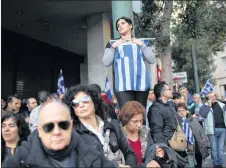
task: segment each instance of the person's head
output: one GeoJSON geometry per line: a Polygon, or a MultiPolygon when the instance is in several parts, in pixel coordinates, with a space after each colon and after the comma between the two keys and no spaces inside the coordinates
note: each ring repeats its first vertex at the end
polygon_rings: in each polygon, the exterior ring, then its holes
{"type": "Polygon", "coordinates": [[[91,89],[92,88],[95,92],[96,91],[98,95],[99,95],[103,94],[101,92],[101,87],[97,84],[91,84],[89,85],[91,89]]]}
{"type": "Polygon", "coordinates": [[[120,35],[124,35],[131,34],[132,37],[133,24],[131,19],[127,17],[123,17],[125,16],[118,18],[116,22],[116,29],[119,33],[120,35]]]}
{"type": "Polygon", "coordinates": [[[2,98],[1,101],[1,108],[4,109],[5,109],[7,100],[6,98],[2,98]]]}
{"type": "Polygon", "coordinates": [[[64,94],[60,94],[59,97],[60,100],[62,101],[64,97],[64,94]]]}
{"type": "Polygon", "coordinates": [[[194,94],[193,96],[193,100],[195,104],[197,104],[201,103],[201,99],[199,94],[194,94]]]}
{"type": "Polygon", "coordinates": [[[72,127],[73,123],[72,122],[69,108],[64,104],[58,101],[51,101],[46,103],[41,107],[39,115],[38,133],[41,140],[44,146],[48,149],[56,151],[64,149],[70,142],[71,141],[72,127]]]}
{"type": "Polygon", "coordinates": [[[182,86],[179,90],[179,93],[183,96],[185,97],[183,98],[187,98],[188,94],[188,92],[187,88],[183,86],[183,88],[182,86]]]}
{"type": "Polygon", "coordinates": [[[154,102],[156,99],[153,89],[151,89],[149,90],[148,99],[149,101],[154,102]]]}
{"type": "Polygon", "coordinates": [[[37,100],[35,98],[31,97],[27,99],[26,100],[26,104],[29,111],[32,111],[36,106],[37,108],[38,103],[37,105],[37,100]]]}
{"type": "Polygon", "coordinates": [[[52,97],[50,93],[46,91],[41,91],[39,92],[38,93],[38,99],[40,104],[42,104],[52,100],[52,97]]]}
{"type": "Polygon", "coordinates": [[[27,136],[28,136],[29,132],[28,126],[26,124],[24,120],[20,115],[13,113],[9,114],[8,114],[2,117],[1,121],[2,129],[2,139],[4,142],[5,143],[13,143],[17,144],[18,142],[19,141],[26,140],[27,136]]]}
{"type": "Polygon", "coordinates": [[[57,94],[58,93],[52,93],[51,95],[53,99],[58,100],[59,98],[57,94]]]}
{"type": "Polygon", "coordinates": [[[180,104],[181,103],[185,103],[185,99],[184,96],[181,96],[180,104]]]}
{"type": "Polygon", "coordinates": [[[176,105],[177,104],[181,103],[181,94],[177,92],[174,92],[173,95],[173,101],[176,105]]]}
{"type": "Polygon", "coordinates": [[[216,96],[214,92],[210,92],[206,94],[206,98],[212,102],[212,103],[216,102],[216,96]]]}
{"type": "Polygon", "coordinates": [[[180,117],[186,117],[188,113],[189,113],[187,108],[185,104],[186,103],[179,103],[177,107],[177,111],[180,117]]]}
{"type": "Polygon", "coordinates": [[[127,129],[128,130],[132,132],[138,132],[140,129],[142,125],[144,120],[145,120],[145,109],[142,104],[136,101],[130,101],[125,104],[120,111],[119,116],[119,118],[123,126],[125,126],[127,129]]]}
{"type": "Polygon", "coordinates": [[[13,112],[18,112],[20,109],[21,105],[21,101],[17,96],[13,95],[12,96],[8,96],[7,101],[7,106],[8,110],[12,111],[13,112]]]}
{"type": "Polygon", "coordinates": [[[74,86],[69,89],[68,90],[65,95],[63,101],[64,102],[71,108],[73,119],[75,120],[79,118],[80,120],[82,119],[86,119],[87,117],[94,116],[95,114],[99,115],[100,110],[99,110],[102,100],[101,102],[100,96],[97,94],[98,93],[88,86],[84,86],[78,85],[76,86],[74,86]]]}
{"type": "Polygon", "coordinates": [[[156,99],[163,99],[168,100],[173,98],[172,92],[170,87],[167,83],[163,81],[164,82],[161,82],[157,83],[154,87],[154,93],[156,97],[156,99]]]}
{"type": "Polygon", "coordinates": [[[118,103],[117,99],[115,95],[112,95],[112,101],[114,104],[118,104],[118,103]]]}

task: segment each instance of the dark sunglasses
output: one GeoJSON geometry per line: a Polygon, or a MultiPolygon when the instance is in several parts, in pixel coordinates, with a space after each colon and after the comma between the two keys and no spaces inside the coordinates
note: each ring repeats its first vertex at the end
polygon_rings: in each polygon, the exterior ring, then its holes
{"type": "Polygon", "coordinates": [[[72,106],[76,108],[79,107],[79,103],[81,102],[85,104],[89,103],[90,99],[90,96],[86,95],[82,97],[78,100],[75,100],[77,99],[72,100],[72,106]]]}
{"type": "MultiPolygon", "coordinates": [[[[51,122],[52,123],[47,123],[42,126],[42,128],[44,131],[44,132],[48,133],[52,131],[55,127],[55,124],[51,122]]],[[[62,130],[67,130],[68,129],[70,125],[70,121],[66,120],[67,121],[61,121],[57,123],[59,128],[64,129],[62,130]]]]}

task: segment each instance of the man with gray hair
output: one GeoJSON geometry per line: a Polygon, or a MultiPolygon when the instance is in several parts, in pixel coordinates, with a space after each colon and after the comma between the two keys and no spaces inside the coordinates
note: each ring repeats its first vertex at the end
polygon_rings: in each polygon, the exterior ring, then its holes
{"type": "Polygon", "coordinates": [[[197,119],[200,124],[203,125],[203,121],[205,120],[201,117],[199,110],[200,112],[200,108],[204,105],[203,104],[201,100],[201,98],[199,94],[195,93],[192,98],[194,102],[195,106],[194,113],[192,116],[197,119]]]}
{"type": "Polygon", "coordinates": [[[226,130],[226,105],[216,100],[216,96],[214,92],[210,92],[206,94],[206,97],[208,101],[202,106],[200,110],[200,114],[204,119],[204,123],[205,133],[207,134],[210,141],[211,149],[211,156],[214,168],[215,167],[223,167],[224,157],[224,145],[226,130]]]}
{"type": "Polygon", "coordinates": [[[114,168],[119,166],[115,160],[115,162],[107,160],[103,154],[86,145],[77,132],[73,131],[73,121],[72,121],[69,108],[64,104],[58,101],[52,101],[47,103],[40,108],[38,122],[38,129],[31,133],[29,137],[27,142],[23,142],[12,157],[10,157],[6,164],[7,167],[72,167],[84,167],[88,168],[101,167],[110,167],[114,168]]]}
{"type": "Polygon", "coordinates": [[[37,128],[38,122],[39,111],[43,104],[53,99],[52,98],[52,97],[50,93],[46,91],[41,91],[39,92],[38,93],[38,98],[40,105],[33,109],[30,114],[29,124],[29,128],[31,132],[35,130],[37,128]]]}

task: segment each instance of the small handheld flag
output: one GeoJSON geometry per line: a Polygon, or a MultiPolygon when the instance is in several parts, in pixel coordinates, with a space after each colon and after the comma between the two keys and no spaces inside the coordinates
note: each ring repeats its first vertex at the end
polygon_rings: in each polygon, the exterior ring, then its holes
{"type": "Polygon", "coordinates": [[[213,87],[211,81],[210,83],[210,79],[208,80],[207,81],[204,86],[200,93],[200,97],[201,95],[202,97],[206,95],[208,92],[212,92],[213,91],[213,87]]]}
{"type": "Polygon", "coordinates": [[[109,100],[112,101],[112,97],[110,89],[110,86],[107,75],[106,77],[105,88],[105,92],[109,100]]]}
{"type": "Polygon", "coordinates": [[[58,95],[64,94],[66,92],[65,88],[63,74],[61,69],[60,72],[57,85],[58,87],[57,91],[58,95]]]}

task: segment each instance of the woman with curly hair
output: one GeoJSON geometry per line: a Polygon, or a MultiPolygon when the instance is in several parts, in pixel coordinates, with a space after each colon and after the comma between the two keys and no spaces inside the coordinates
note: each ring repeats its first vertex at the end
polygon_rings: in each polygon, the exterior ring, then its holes
{"type": "Polygon", "coordinates": [[[20,145],[23,140],[27,140],[27,136],[29,135],[29,129],[24,119],[17,114],[11,113],[13,114],[8,114],[2,117],[4,118],[1,119],[2,131],[1,135],[2,143],[1,141],[2,147],[1,145],[2,151],[1,151],[2,156],[1,160],[3,167],[4,165],[4,164],[10,156],[14,154],[17,149],[20,145]]]}
{"type": "Polygon", "coordinates": [[[86,143],[87,145],[91,146],[97,150],[102,151],[109,160],[116,160],[119,164],[123,164],[123,166],[128,165],[132,167],[136,166],[136,157],[134,153],[130,147],[121,129],[119,121],[114,119],[110,119],[107,109],[103,105],[102,107],[102,102],[98,94],[88,86],[83,86],[77,85],[79,86],[72,87],[67,91],[64,97],[63,102],[67,104],[71,109],[72,118],[74,119],[74,124],[73,128],[77,131],[86,143]]]}

